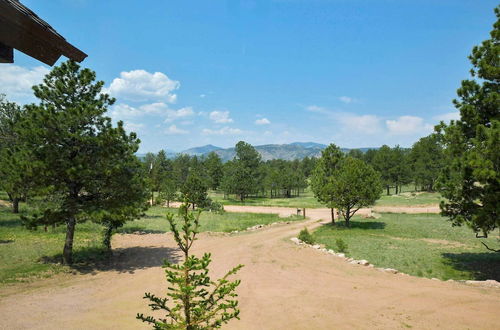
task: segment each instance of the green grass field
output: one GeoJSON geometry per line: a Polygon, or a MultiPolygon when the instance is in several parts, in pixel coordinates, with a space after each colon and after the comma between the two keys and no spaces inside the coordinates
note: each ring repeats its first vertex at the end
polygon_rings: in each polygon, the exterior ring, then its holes
{"type": "MultiPolygon", "coordinates": [[[[102,261],[106,258],[106,252],[101,245],[103,226],[89,222],[78,224],[75,234],[74,247],[74,257],[75,265],[72,269],[53,262],[60,259],[65,237],[65,226],[58,226],[55,230],[49,229],[45,233],[42,227],[35,231],[29,231],[22,227],[18,216],[11,213],[10,209],[0,206],[0,283],[22,281],[36,277],[48,277],[55,273],[70,271],[75,269],[84,268],[88,265],[102,261]]],[[[235,230],[242,230],[257,224],[266,224],[274,222],[300,219],[295,217],[284,219],[276,215],[241,213],[226,213],[221,215],[205,212],[200,217],[201,231],[216,231],[227,232],[235,230]]],[[[128,223],[117,231],[123,233],[128,233],[136,231],[143,231],[151,233],[161,233],[169,231],[169,226],[165,216],[167,211],[178,212],[174,209],[170,210],[159,207],[153,207],[147,211],[146,216],[141,219],[128,223]]],[[[25,205],[21,205],[21,212],[28,212],[25,205]]]]}
{"type": "MultiPolygon", "coordinates": [[[[299,197],[283,198],[254,197],[248,198],[243,202],[231,195],[227,199],[223,199],[225,194],[213,191],[208,194],[212,199],[221,203],[224,205],[241,205],[264,206],[292,207],[305,208],[321,208],[325,206],[316,200],[310,188],[307,188],[299,197]]],[[[416,193],[413,192],[413,187],[405,186],[403,189],[403,193],[396,195],[394,193],[394,189],[391,190],[392,195],[387,196],[384,192],[380,199],[376,202],[375,206],[406,206],[429,205],[437,205],[442,199],[439,193],[418,192],[416,193]]]]}
{"type": "Polygon", "coordinates": [[[400,214],[382,214],[380,219],[364,219],[355,216],[351,229],[347,229],[340,223],[338,227],[327,225],[321,227],[313,233],[315,240],[337,252],[336,239],[340,238],[349,246],[346,255],[358,260],[365,259],[377,267],[392,268],[412,275],[445,280],[450,279],[476,279],[480,280],[491,279],[500,280],[500,253],[488,252],[481,243],[482,240],[491,246],[498,248],[500,243],[497,237],[484,240],[477,239],[468,227],[454,227],[444,218],[438,215],[400,214]]]}

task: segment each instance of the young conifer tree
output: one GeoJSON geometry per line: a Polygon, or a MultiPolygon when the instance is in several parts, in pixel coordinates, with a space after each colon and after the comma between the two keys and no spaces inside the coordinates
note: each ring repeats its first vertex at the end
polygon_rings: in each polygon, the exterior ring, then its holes
{"type": "Polygon", "coordinates": [[[150,300],[150,306],[153,311],[165,311],[165,317],[156,319],[152,316],[146,316],[138,313],[136,318],[152,325],[154,329],[207,329],[218,328],[234,318],[239,319],[240,311],[238,307],[237,295],[235,291],[241,280],[229,281],[229,277],[239,271],[244,265],[239,265],[227,272],[225,276],[213,282],[208,274],[211,261],[211,253],[205,253],[201,259],[189,253],[198,233],[200,212],[194,213],[189,211],[189,204],[185,203],[180,207],[179,212],[181,230],[180,232],[173,215],[168,213],[167,218],[176,242],[179,248],[184,255],[184,262],[180,264],[175,264],[166,260],[164,266],[167,280],[171,285],[168,289],[167,298],[158,297],[150,293],[146,293],[144,298],[150,300]]]}

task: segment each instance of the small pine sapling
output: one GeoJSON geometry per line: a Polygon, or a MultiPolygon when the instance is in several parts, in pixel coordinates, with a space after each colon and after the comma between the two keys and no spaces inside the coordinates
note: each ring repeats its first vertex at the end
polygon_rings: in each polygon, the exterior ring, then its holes
{"type": "Polygon", "coordinates": [[[158,319],[138,313],[136,318],[152,325],[154,329],[207,329],[218,328],[234,318],[239,319],[239,312],[236,290],[241,280],[230,281],[228,278],[238,272],[244,265],[239,265],[227,272],[225,276],[213,282],[208,275],[208,267],[211,262],[211,253],[205,253],[201,259],[189,253],[198,233],[200,212],[194,213],[188,210],[190,204],[184,203],[179,210],[179,217],[181,221],[181,230],[180,232],[172,214],[166,215],[177,245],[184,255],[184,262],[180,264],[174,264],[165,260],[164,264],[167,280],[171,285],[168,289],[167,298],[158,297],[150,293],[146,293],[144,298],[150,300],[150,306],[153,311],[165,311],[165,317],[158,319]]]}

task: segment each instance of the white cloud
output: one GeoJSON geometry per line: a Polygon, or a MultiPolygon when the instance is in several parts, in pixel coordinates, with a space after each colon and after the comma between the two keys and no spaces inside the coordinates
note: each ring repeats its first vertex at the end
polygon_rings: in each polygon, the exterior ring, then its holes
{"type": "Polygon", "coordinates": [[[374,115],[360,115],[349,113],[340,113],[336,115],[337,119],[340,123],[340,128],[344,131],[356,132],[364,134],[373,134],[381,132],[380,122],[380,118],[374,115]]]}
{"type": "Polygon", "coordinates": [[[23,104],[35,101],[33,94],[32,86],[39,84],[43,81],[44,76],[49,73],[49,69],[43,66],[38,66],[31,69],[10,64],[2,64],[0,67],[0,93],[5,93],[8,100],[18,102],[23,104]]]}
{"type": "Polygon", "coordinates": [[[433,126],[429,124],[424,123],[424,119],[419,117],[413,116],[402,116],[394,120],[386,120],[386,125],[388,130],[390,134],[397,135],[410,135],[418,133],[427,134],[432,132],[433,126]]]}
{"type": "Polygon", "coordinates": [[[135,101],[153,100],[159,100],[170,103],[174,103],[176,101],[177,95],[172,93],[180,87],[180,82],[171,79],[165,74],[160,72],[150,73],[144,70],[133,70],[128,72],[121,72],[119,78],[115,78],[110,85],[105,91],[113,96],[135,101]]]}
{"type": "Polygon", "coordinates": [[[133,132],[139,132],[143,129],[145,125],[140,123],[136,123],[128,122],[124,124],[124,128],[126,131],[133,132]]]}
{"type": "Polygon", "coordinates": [[[182,130],[184,129],[179,128],[175,125],[170,125],[164,132],[165,134],[170,135],[181,135],[190,133],[186,130],[182,130]]]}
{"type": "Polygon", "coordinates": [[[171,122],[178,119],[190,117],[190,116],[194,115],[194,110],[190,107],[186,107],[176,110],[167,110],[167,114],[166,112],[167,117],[164,122],[171,122]]]}
{"type": "Polygon", "coordinates": [[[460,118],[460,113],[457,111],[451,111],[453,112],[446,113],[433,117],[433,119],[440,121],[449,122],[452,120],[459,120],[460,118]]]}
{"type": "Polygon", "coordinates": [[[325,114],[331,115],[332,113],[331,111],[323,107],[322,107],[315,105],[311,105],[306,107],[306,110],[310,112],[325,114]]]}
{"type": "Polygon", "coordinates": [[[199,97],[201,98],[205,98],[206,96],[206,94],[200,94],[199,97]]]}
{"type": "Polygon", "coordinates": [[[216,123],[230,123],[234,120],[229,117],[229,111],[213,111],[209,114],[209,118],[216,123]]]}
{"type": "Polygon", "coordinates": [[[208,129],[206,128],[202,130],[202,134],[207,135],[238,135],[243,133],[243,131],[237,128],[223,127],[223,128],[216,130],[208,129]]]}
{"type": "Polygon", "coordinates": [[[113,107],[110,114],[111,117],[116,120],[129,118],[139,117],[147,115],[154,115],[161,116],[165,117],[165,122],[171,122],[178,119],[184,119],[194,115],[194,110],[190,107],[186,107],[175,110],[169,108],[168,105],[162,102],[157,102],[159,103],[146,104],[139,107],[133,107],[127,104],[122,103],[114,106],[113,107]]]}
{"type": "Polygon", "coordinates": [[[353,103],[357,101],[357,100],[351,97],[346,96],[343,96],[339,97],[339,100],[344,103],[347,104],[353,103]]]}
{"type": "Polygon", "coordinates": [[[260,118],[262,119],[257,119],[255,122],[256,125],[269,125],[271,122],[266,118],[260,118]]]}

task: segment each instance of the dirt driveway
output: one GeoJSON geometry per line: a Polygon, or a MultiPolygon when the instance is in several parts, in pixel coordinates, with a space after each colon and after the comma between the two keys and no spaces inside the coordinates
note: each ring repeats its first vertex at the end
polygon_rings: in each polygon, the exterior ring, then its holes
{"type": "MultiPolygon", "coordinates": [[[[500,290],[478,288],[451,282],[445,282],[381,272],[374,269],[347,263],[335,257],[292,244],[289,239],[305,226],[311,228],[321,225],[318,220],[329,216],[327,210],[311,210],[307,213],[311,219],[304,222],[277,225],[252,232],[233,235],[220,235],[202,234],[195,245],[197,255],[206,250],[213,253],[213,276],[219,276],[232,266],[241,263],[245,265],[238,276],[243,281],[238,290],[241,309],[241,320],[232,322],[226,327],[233,329],[370,329],[406,328],[429,329],[498,329],[500,322],[500,290]]],[[[160,265],[163,258],[177,259],[179,255],[170,234],[149,234],[145,235],[117,235],[114,239],[115,255],[110,266],[87,274],[63,275],[31,284],[19,284],[14,287],[0,289],[0,329],[134,329],[146,327],[134,318],[137,312],[149,312],[146,301],[141,298],[146,291],[164,295],[167,283],[160,265]]],[[[296,209],[244,207],[226,207],[228,211],[269,212],[287,215],[296,209]]]]}

